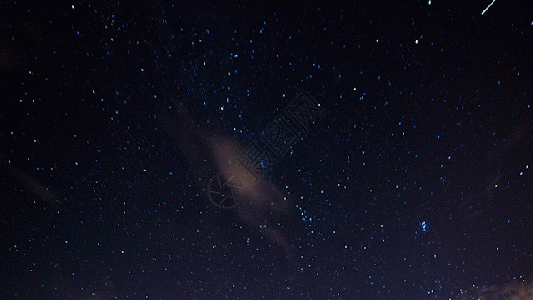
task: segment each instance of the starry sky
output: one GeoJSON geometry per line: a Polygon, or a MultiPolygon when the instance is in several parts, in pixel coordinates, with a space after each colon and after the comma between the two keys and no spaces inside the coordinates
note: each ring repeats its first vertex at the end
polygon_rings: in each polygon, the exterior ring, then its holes
{"type": "Polygon", "coordinates": [[[0,1],[0,71],[4,93],[0,108],[0,241],[0,299],[459,299],[488,288],[530,282],[533,275],[533,111],[532,10],[519,2],[461,1],[281,1],[236,2],[157,0],[80,2],[59,0],[54,6],[16,1],[0,1]]]}

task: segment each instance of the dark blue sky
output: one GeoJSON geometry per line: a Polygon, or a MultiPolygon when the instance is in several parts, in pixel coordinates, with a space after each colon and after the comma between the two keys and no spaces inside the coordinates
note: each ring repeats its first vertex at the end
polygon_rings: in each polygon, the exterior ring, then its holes
{"type": "Polygon", "coordinates": [[[490,0],[466,4],[452,1],[383,1],[319,3],[267,2],[225,5],[202,1],[184,2],[162,1],[59,2],[56,6],[9,2],[0,3],[3,100],[0,107],[1,299],[456,299],[462,291],[530,280],[533,274],[532,215],[533,181],[532,34],[531,9],[498,0],[482,15],[490,0]],[[256,145],[262,146],[248,164],[265,166],[258,181],[249,181],[235,165],[256,145]],[[213,204],[213,180],[220,174],[232,187],[216,195],[235,197],[241,203],[226,209],[213,204]],[[304,126],[292,112],[313,116],[296,101],[305,92],[320,112],[304,126]]]}

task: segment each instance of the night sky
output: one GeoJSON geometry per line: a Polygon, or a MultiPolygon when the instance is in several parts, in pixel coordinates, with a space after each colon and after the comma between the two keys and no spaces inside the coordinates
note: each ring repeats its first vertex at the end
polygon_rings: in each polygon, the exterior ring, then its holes
{"type": "Polygon", "coordinates": [[[533,10],[519,1],[496,1],[485,11],[491,1],[412,1],[264,2],[229,4],[200,1],[62,1],[29,5],[24,1],[0,2],[0,70],[3,94],[0,109],[0,299],[461,299],[472,299],[474,295],[532,283],[533,271],[533,10]]]}

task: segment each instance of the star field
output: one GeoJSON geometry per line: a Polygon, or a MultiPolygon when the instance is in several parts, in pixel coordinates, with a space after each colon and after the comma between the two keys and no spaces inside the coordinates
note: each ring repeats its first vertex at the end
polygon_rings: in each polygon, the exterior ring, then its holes
{"type": "Polygon", "coordinates": [[[480,1],[466,4],[447,1],[385,1],[321,3],[263,2],[224,4],[207,1],[61,1],[54,5],[4,1],[0,3],[0,61],[4,95],[0,107],[1,299],[466,299],[502,295],[509,289],[531,296],[533,216],[533,117],[530,9],[515,3],[480,1]]]}

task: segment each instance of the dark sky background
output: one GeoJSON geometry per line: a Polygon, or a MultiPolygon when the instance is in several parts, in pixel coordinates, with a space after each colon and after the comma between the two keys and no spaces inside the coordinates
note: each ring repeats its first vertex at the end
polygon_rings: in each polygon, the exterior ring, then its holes
{"type": "Polygon", "coordinates": [[[65,1],[28,5],[23,1],[0,2],[0,56],[3,91],[0,108],[1,162],[0,299],[456,299],[463,291],[528,280],[533,276],[533,67],[533,10],[518,1],[497,1],[482,15],[490,1],[411,1],[265,2],[230,4],[200,1],[65,1]],[[290,242],[290,254],[233,209],[217,209],[202,190],[211,179],[204,170],[215,171],[210,154],[197,147],[191,155],[184,145],[207,142],[207,134],[222,133],[243,147],[259,139],[264,131],[302,91],[311,96],[325,112],[300,137],[297,144],[266,171],[267,181],[278,187],[290,202],[290,213],[282,217],[280,235],[290,242]],[[190,111],[191,123],[168,125],[161,116],[181,105],[190,111]],[[199,140],[172,133],[172,127],[197,129],[199,140]]]}

